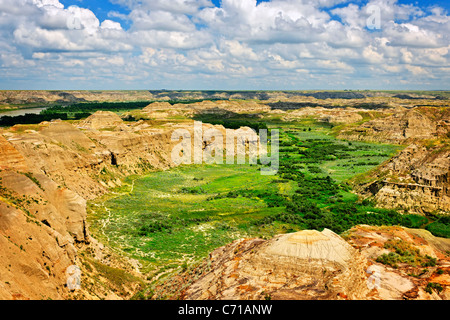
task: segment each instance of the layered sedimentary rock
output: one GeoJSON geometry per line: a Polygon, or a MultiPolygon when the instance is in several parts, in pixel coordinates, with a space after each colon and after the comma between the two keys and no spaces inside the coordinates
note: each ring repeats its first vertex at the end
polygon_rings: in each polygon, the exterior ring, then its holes
{"type": "Polygon", "coordinates": [[[43,174],[20,173],[10,170],[2,170],[0,174],[1,187],[0,198],[0,227],[1,255],[0,273],[3,287],[0,291],[0,296],[4,299],[60,299],[66,296],[62,291],[66,278],[65,272],[68,267],[76,263],[76,245],[88,242],[89,238],[86,223],[86,201],[71,190],[60,186],[43,174]]]}
{"type": "Polygon", "coordinates": [[[401,144],[407,144],[415,141],[433,139],[440,137],[446,137],[449,131],[448,123],[449,115],[448,110],[437,108],[417,108],[410,110],[396,110],[390,115],[369,121],[355,128],[351,127],[342,131],[338,137],[345,139],[401,144]]]}
{"type": "Polygon", "coordinates": [[[349,105],[376,101],[381,101],[382,103],[411,105],[412,104],[430,104],[435,102],[446,103],[448,100],[438,92],[434,93],[420,95],[415,93],[401,94],[383,92],[365,91],[354,92],[350,91],[335,92],[311,91],[222,91],[196,91],[152,90],[148,91],[144,90],[138,91],[98,91],[46,91],[30,90],[26,91],[16,90],[9,91],[5,90],[0,92],[0,104],[7,105],[54,102],[61,103],[92,101],[150,101],[181,100],[204,99],[242,99],[251,100],[255,99],[275,102],[279,101],[310,100],[319,100],[324,102],[335,101],[341,101],[338,103],[349,105]]]}
{"type": "Polygon", "coordinates": [[[343,139],[400,144],[407,146],[404,150],[369,175],[370,181],[355,186],[357,191],[366,196],[372,196],[381,207],[400,209],[407,213],[420,213],[424,214],[436,212],[450,214],[450,197],[449,190],[450,186],[449,173],[450,169],[449,138],[450,109],[442,107],[419,107],[411,109],[400,108],[387,110],[383,116],[358,126],[350,126],[341,130],[338,137],[343,139]]]}
{"type": "Polygon", "coordinates": [[[95,114],[80,122],[77,127],[81,129],[106,129],[110,128],[112,129],[122,125],[123,123],[122,119],[115,113],[106,111],[97,111],[95,114]]]}
{"type": "MultiPolygon", "coordinates": [[[[0,299],[66,299],[71,293],[65,286],[67,279],[66,271],[73,265],[80,265],[78,250],[96,243],[89,235],[86,219],[86,199],[91,199],[108,191],[109,188],[120,184],[120,178],[132,173],[141,173],[153,166],[157,168],[165,168],[171,164],[167,163],[170,134],[162,130],[138,134],[134,133],[132,127],[123,132],[124,125],[115,114],[100,112],[79,125],[85,129],[80,129],[68,123],[58,121],[43,123],[28,130],[15,127],[3,132],[0,138],[1,151],[0,162],[0,236],[1,245],[0,270],[0,299]],[[106,131],[96,130],[106,128],[106,131]]],[[[91,250],[98,250],[97,244],[91,250]]],[[[112,296],[107,291],[105,295],[112,296]]]]}
{"type": "Polygon", "coordinates": [[[433,236],[430,232],[422,229],[411,229],[400,227],[378,227],[362,225],[353,228],[343,235],[347,242],[359,251],[370,264],[366,271],[368,276],[368,287],[372,289],[372,298],[386,300],[450,300],[450,257],[448,253],[450,249],[450,240],[433,236]],[[410,262],[398,262],[394,267],[377,261],[377,259],[384,254],[394,254],[402,251],[410,254],[410,262]],[[425,265],[419,262],[421,258],[436,262],[425,265]],[[439,286],[441,290],[429,289],[429,282],[439,286]],[[414,261],[414,254],[417,261],[414,261]]]}
{"type": "Polygon", "coordinates": [[[253,114],[258,115],[265,112],[269,112],[271,108],[264,104],[253,101],[233,101],[225,100],[213,101],[205,100],[205,101],[186,104],[176,104],[172,105],[167,102],[155,102],[150,104],[141,111],[151,119],[158,119],[156,120],[167,119],[175,116],[194,117],[197,115],[213,115],[225,118],[238,114],[253,114]]]}
{"type": "Polygon", "coordinates": [[[362,111],[361,110],[350,108],[343,108],[329,109],[318,107],[307,107],[284,114],[282,118],[285,121],[292,121],[300,118],[311,117],[316,119],[320,122],[323,122],[333,124],[349,124],[358,122],[363,120],[363,117],[358,113],[362,111]]]}
{"type": "Polygon", "coordinates": [[[4,137],[0,135],[0,153],[2,156],[0,159],[0,169],[13,168],[17,170],[21,170],[23,171],[27,169],[27,165],[25,159],[4,137]]]}
{"type": "Polygon", "coordinates": [[[334,233],[328,230],[320,231],[303,231],[296,233],[277,236],[267,241],[259,239],[239,240],[229,245],[218,249],[211,253],[207,263],[211,269],[191,285],[184,293],[184,299],[264,299],[268,297],[272,299],[337,299],[342,298],[361,299],[367,296],[370,290],[367,288],[365,271],[368,266],[366,261],[355,249],[334,233]]]}
{"type": "Polygon", "coordinates": [[[147,91],[54,91],[34,90],[24,91],[18,90],[10,91],[6,90],[0,92],[0,103],[8,105],[30,104],[61,103],[72,103],[90,101],[105,101],[118,102],[127,101],[150,100],[154,99],[154,95],[147,91]]]}
{"type": "Polygon", "coordinates": [[[413,144],[406,148],[396,156],[373,173],[372,179],[369,183],[363,184],[357,187],[358,191],[363,194],[369,196],[373,196],[379,205],[388,208],[394,208],[403,210],[407,213],[420,213],[422,214],[439,212],[445,214],[450,214],[450,149],[441,146],[429,149],[420,145],[413,144]]]}
{"type": "Polygon", "coordinates": [[[341,237],[326,229],[322,232],[314,231],[305,231],[277,236],[270,240],[254,239],[242,239],[215,250],[199,268],[187,272],[178,280],[183,284],[189,283],[180,296],[185,299],[221,299],[260,300],[269,299],[296,300],[323,299],[338,300],[343,299],[376,300],[433,299],[439,300],[450,298],[449,280],[450,260],[447,253],[450,248],[450,240],[435,237],[425,230],[415,230],[398,227],[374,227],[361,225],[351,229],[341,237]],[[420,264],[413,262],[399,263],[395,268],[377,261],[378,257],[396,250],[396,246],[408,249],[418,257],[436,260],[424,271],[420,264]],[[429,282],[440,284],[444,290],[427,292],[426,288],[429,282]],[[194,275],[196,280],[191,282],[194,275]]]}

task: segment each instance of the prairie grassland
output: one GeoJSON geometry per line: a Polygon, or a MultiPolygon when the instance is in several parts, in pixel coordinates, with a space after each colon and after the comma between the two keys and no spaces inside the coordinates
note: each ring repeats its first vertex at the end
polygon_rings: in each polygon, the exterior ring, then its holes
{"type": "Polygon", "coordinates": [[[383,223],[398,222],[398,216],[386,218],[387,212],[375,208],[370,204],[360,204],[356,195],[352,193],[345,181],[360,173],[370,170],[391,157],[401,147],[369,143],[340,141],[333,136],[331,128],[308,119],[297,123],[272,123],[269,127],[280,129],[280,173],[274,176],[264,176],[260,174],[261,165],[197,165],[183,166],[164,172],[155,172],[143,177],[128,177],[121,188],[101,199],[89,203],[89,220],[91,232],[98,238],[131,257],[139,260],[143,266],[142,271],[160,274],[200,260],[216,248],[240,238],[251,237],[268,238],[276,234],[311,228],[322,229],[326,227],[341,231],[368,218],[370,212],[378,212],[383,223]],[[359,219],[347,218],[349,212],[353,212],[359,219]]]}

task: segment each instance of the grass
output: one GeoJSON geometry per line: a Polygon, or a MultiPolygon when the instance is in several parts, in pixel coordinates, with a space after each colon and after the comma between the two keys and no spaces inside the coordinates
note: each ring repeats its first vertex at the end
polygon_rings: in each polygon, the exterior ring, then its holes
{"type": "MultiPolygon", "coordinates": [[[[428,218],[415,215],[401,215],[395,211],[376,208],[370,201],[360,201],[352,191],[348,181],[375,168],[398,151],[400,147],[373,143],[349,142],[336,139],[330,126],[308,119],[295,123],[279,123],[274,120],[268,127],[280,129],[280,169],[276,176],[264,176],[260,174],[261,165],[198,165],[182,166],[163,172],[155,172],[143,177],[128,177],[122,186],[103,198],[90,202],[88,217],[91,231],[95,237],[142,263],[142,271],[156,277],[163,277],[203,259],[212,251],[237,239],[249,237],[269,238],[276,234],[299,231],[305,229],[331,229],[339,234],[358,224],[381,225],[401,225],[412,228],[422,227],[428,223],[428,218]]],[[[393,265],[411,257],[394,252],[390,255],[380,258],[393,265]]]]}
{"type": "MultiPolygon", "coordinates": [[[[325,161],[320,162],[319,167],[325,175],[330,175],[336,182],[343,182],[357,175],[362,174],[375,168],[385,161],[389,159],[399,151],[402,147],[393,145],[359,142],[350,142],[338,140],[331,135],[332,130],[326,126],[318,126],[313,124],[311,120],[306,123],[298,123],[291,125],[291,129],[285,129],[286,135],[280,139],[281,143],[289,144],[290,149],[283,153],[283,148],[281,144],[281,154],[288,158],[291,162],[307,164],[310,160],[317,166],[318,159],[310,157],[300,154],[296,155],[295,152],[298,153],[310,149],[315,153],[323,153],[325,161]],[[309,131],[312,126],[313,130],[309,131]]],[[[321,173],[319,171],[311,173],[321,173]]]]}
{"type": "Polygon", "coordinates": [[[92,271],[91,264],[95,268],[99,275],[107,279],[110,283],[114,285],[117,290],[123,290],[127,286],[134,283],[140,283],[141,281],[140,279],[121,269],[116,268],[108,266],[97,261],[98,260],[86,258],[89,263],[85,262],[83,264],[86,269],[92,271]]]}
{"type": "Polygon", "coordinates": [[[450,224],[446,223],[448,224],[441,223],[443,222],[436,221],[428,225],[426,228],[429,231],[434,235],[439,237],[450,238],[450,224]]]}
{"type": "MultiPolygon", "coordinates": [[[[118,197],[107,200],[104,207],[96,207],[91,204],[90,209],[96,212],[90,215],[93,232],[101,232],[104,220],[108,215],[108,210],[112,214],[109,222],[104,230],[111,242],[119,245],[122,250],[130,253],[133,257],[144,260],[155,266],[161,266],[174,263],[178,265],[187,260],[192,261],[203,257],[213,249],[241,237],[259,233],[260,229],[251,231],[250,222],[278,212],[280,208],[268,208],[262,199],[238,197],[234,199],[212,199],[219,194],[245,188],[252,190],[261,191],[267,188],[288,193],[292,191],[282,183],[274,183],[276,176],[261,176],[257,166],[243,165],[230,166],[210,165],[201,166],[200,165],[180,167],[166,172],[157,172],[136,180],[132,196],[125,193],[118,197]],[[202,192],[189,192],[201,188],[202,192]]],[[[273,235],[277,230],[269,231],[265,235],[273,235]]],[[[127,191],[123,188],[117,192],[127,191]]]]}

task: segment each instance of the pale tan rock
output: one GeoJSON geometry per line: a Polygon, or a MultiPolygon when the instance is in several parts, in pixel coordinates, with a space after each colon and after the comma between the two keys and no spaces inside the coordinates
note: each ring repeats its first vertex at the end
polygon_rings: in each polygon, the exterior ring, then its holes
{"type": "Polygon", "coordinates": [[[98,111],[93,114],[78,124],[78,127],[84,129],[96,129],[96,130],[100,129],[113,128],[122,125],[123,121],[116,113],[108,111],[98,111]]]}
{"type": "Polygon", "coordinates": [[[379,205],[388,208],[395,208],[403,210],[406,212],[423,214],[427,213],[438,212],[445,214],[450,214],[450,152],[443,146],[437,146],[436,148],[428,149],[418,144],[412,144],[403,150],[403,151],[379,168],[374,177],[375,182],[371,182],[357,187],[358,191],[365,195],[373,196],[379,205]]]}
{"type": "Polygon", "coordinates": [[[0,154],[2,155],[0,158],[0,169],[4,170],[5,169],[11,169],[23,171],[27,171],[27,165],[25,160],[23,156],[0,134],[0,154]]]}
{"type": "Polygon", "coordinates": [[[184,298],[189,299],[264,299],[268,296],[273,299],[360,299],[365,297],[369,292],[365,270],[368,262],[352,247],[336,234],[328,230],[322,232],[314,231],[303,231],[296,233],[277,236],[267,241],[259,239],[239,240],[227,246],[217,249],[211,254],[208,263],[211,269],[185,291],[184,298]]]}
{"type": "Polygon", "coordinates": [[[415,109],[403,111],[396,110],[393,114],[366,122],[358,127],[345,129],[339,133],[339,137],[344,139],[381,142],[388,143],[403,144],[426,139],[433,139],[445,134],[446,126],[443,126],[443,121],[439,126],[437,121],[429,116],[423,109],[415,108],[415,109]]]}

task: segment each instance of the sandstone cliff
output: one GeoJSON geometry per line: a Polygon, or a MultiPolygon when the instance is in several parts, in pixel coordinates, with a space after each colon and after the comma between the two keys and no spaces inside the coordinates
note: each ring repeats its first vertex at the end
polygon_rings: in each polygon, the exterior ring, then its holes
{"type": "Polygon", "coordinates": [[[155,97],[148,91],[55,91],[33,90],[24,91],[20,90],[15,91],[4,90],[6,91],[0,91],[0,104],[5,105],[22,105],[37,104],[58,103],[73,103],[89,101],[125,102],[126,101],[151,100],[155,97]]]}
{"type": "Polygon", "coordinates": [[[306,107],[301,109],[290,112],[283,115],[282,119],[285,121],[292,121],[303,118],[311,117],[316,119],[320,122],[329,123],[334,125],[343,124],[350,124],[362,121],[363,117],[358,113],[362,110],[351,108],[342,108],[328,109],[321,107],[306,107]]]}
{"type": "Polygon", "coordinates": [[[383,117],[369,121],[357,127],[350,127],[341,131],[338,138],[345,139],[400,144],[408,144],[416,141],[434,139],[447,136],[450,131],[450,110],[447,108],[437,108],[430,108],[398,109],[392,109],[383,117]]]}
{"type": "Polygon", "coordinates": [[[365,196],[374,197],[378,205],[388,208],[393,208],[402,210],[406,213],[417,213],[421,214],[434,213],[450,214],[450,150],[446,144],[428,148],[420,144],[412,144],[367,177],[370,182],[360,183],[357,184],[357,191],[365,196]]]}
{"type": "MultiPolygon", "coordinates": [[[[65,286],[67,278],[66,272],[70,266],[87,264],[97,278],[96,268],[103,271],[109,266],[101,266],[102,261],[108,263],[110,268],[116,264],[101,257],[111,256],[103,246],[90,237],[86,220],[86,201],[107,192],[109,188],[121,184],[120,179],[128,174],[143,173],[152,168],[164,168],[169,167],[170,129],[150,130],[141,130],[142,124],[137,122],[134,126],[126,126],[116,114],[100,112],[78,124],[82,129],[68,123],[59,121],[32,126],[17,126],[3,132],[0,136],[0,239],[2,243],[0,273],[0,297],[4,299],[65,299],[71,296],[71,292],[65,286]],[[78,251],[87,249],[96,253],[92,264],[80,258],[78,251]]],[[[111,289],[100,288],[99,281],[93,281],[93,292],[79,292],[78,295],[94,298],[105,295],[111,298],[119,298],[111,289]]],[[[130,289],[119,288],[125,298],[130,289]]],[[[85,270],[86,282],[92,281],[85,270]]]]}
{"type": "Polygon", "coordinates": [[[213,101],[205,100],[205,101],[186,104],[176,104],[172,105],[167,102],[155,102],[150,104],[142,110],[142,113],[147,115],[151,119],[161,120],[162,119],[168,119],[172,117],[181,116],[191,118],[197,115],[214,115],[222,118],[226,118],[238,114],[243,114],[248,115],[253,114],[258,116],[263,113],[272,111],[268,105],[259,102],[251,101],[237,101],[227,100],[213,101]]]}

